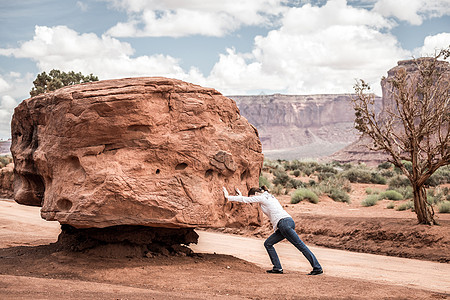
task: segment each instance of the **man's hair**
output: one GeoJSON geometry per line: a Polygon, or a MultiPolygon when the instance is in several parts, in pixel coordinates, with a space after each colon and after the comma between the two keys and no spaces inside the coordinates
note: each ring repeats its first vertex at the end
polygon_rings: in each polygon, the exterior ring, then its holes
{"type": "Polygon", "coordinates": [[[249,193],[248,191],[248,196],[251,196],[256,194],[256,192],[260,192],[269,191],[267,187],[264,185],[260,187],[254,187],[250,188],[249,193]]]}

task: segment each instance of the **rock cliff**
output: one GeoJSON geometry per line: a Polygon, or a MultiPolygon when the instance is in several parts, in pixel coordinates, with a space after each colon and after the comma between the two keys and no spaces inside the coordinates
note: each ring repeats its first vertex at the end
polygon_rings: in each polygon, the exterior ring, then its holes
{"type": "MultiPolygon", "coordinates": [[[[356,141],[330,156],[329,159],[345,163],[349,162],[356,163],[365,163],[371,165],[376,165],[386,161],[389,157],[389,155],[383,152],[377,151],[377,152],[369,150],[369,146],[373,141],[367,137],[359,137],[356,141]]],[[[390,78],[394,77],[397,72],[405,72],[413,77],[418,76],[419,72],[415,60],[404,60],[397,63],[399,64],[388,71],[388,76],[384,78],[381,82],[383,98],[382,99],[382,109],[381,113],[383,113],[383,108],[394,103],[395,103],[394,96],[395,88],[390,81],[390,78]]],[[[450,78],[450,64],[445,61],[439,61],[438,67],[443,77],[450,78]]],[[[419,58],[419,60],[428,60],[433,58],[419,58]]],[[[444,128],[449,124],[441,124],[444,128]]],[[[400,132],[405,131],[401,129],[400,132]]]]}
{"type": "MultiPolygon", "coordinates": [[[[237,104],[242,115],[248,119],[250,123],[257,127],[265,156],[272,159],[280,158],[285,159],[315,158],[329,155],[357,140],[358,136],[354,126],[354,111],[351,104],[351,94],[331,95],[286,95],[277,94],[273,95],[245,96],[230,96],[237,104]]],[[[376,97],[377,106],[381,108],[381,97],[376,97]]]]}

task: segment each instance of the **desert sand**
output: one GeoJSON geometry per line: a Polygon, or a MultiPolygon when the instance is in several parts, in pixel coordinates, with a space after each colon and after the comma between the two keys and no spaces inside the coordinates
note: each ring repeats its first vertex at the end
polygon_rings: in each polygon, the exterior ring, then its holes
{"type": "Polygon", "coordinates": [[[325,274],[318,276],[305,275],[310,268],[303,257],[288,243],[283,242],[276,246],[286,272],[282,275],[265,274],[265,270],[270,264],[260,238],[241,236],[198,230],[200,236],[199,243],[191,247],[197,254],[193,256],[157,256],[149,258],[110,257],[106,252],[102,255],[59,251],[54,245],[60,230],[59,223],[45,221],[40,218],[39,208],[19,205],[8,199],[1,199],[0,205],[0,299],[198,299],[379,299],[383,298],[402,299],[450,299],[450,279],[445,275],[450,274],[450,264],[360,253],[310,246],[324,266],[325,274]]]}

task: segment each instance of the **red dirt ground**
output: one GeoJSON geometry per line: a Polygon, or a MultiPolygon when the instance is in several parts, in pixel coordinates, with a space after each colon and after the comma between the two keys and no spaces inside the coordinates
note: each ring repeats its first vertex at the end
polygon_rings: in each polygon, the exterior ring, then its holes
{"type": "MultiPolygon", "coordinates": [[[[0,217],[0,299],[7,299],[218,299],[418,299],[449,299],[450,295],[400,286],[334,277],[325,274],[320,276],[307,276],[303,273],[291,272],[278,276],[268,274],[258,266],[230,256],[214,254],[203,254],[191,257],[187,256],[172,257],[160,256],[149,258],[106,257],[78,253],[59,251],[52,243],[56,241],[59,230],[52,222],[46,222],[39,218],[39,208],[20,206],[3,200],[0,217]]],[[[408,211],[401,212],[386,208],[387,201],[382,201],[373,207],[362,207],[359,202],[364,198],[366,185],[358,184],[353,186],[352,204],[335,202],[325,197],[317,204],[303,202],[294,205],[289,203],[289,195],[278,198],[295,220],[301,237],[308,244],[365,252],[416,258],[448,263],[450,258],[449,237],[450,215],[437,215],[442,226],[428,226],[416,225],[415,213],[408,211]]],[[[250,236],[266,237],[272,232],[266,221],[263,227],[220,230],[250,236]]]]}

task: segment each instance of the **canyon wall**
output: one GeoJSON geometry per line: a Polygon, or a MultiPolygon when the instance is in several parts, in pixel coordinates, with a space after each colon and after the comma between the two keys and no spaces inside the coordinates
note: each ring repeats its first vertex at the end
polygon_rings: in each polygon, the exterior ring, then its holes
{"type": "MultiPolygon", "coordinates": [[[[292,95],[273,94],[273,95],[241,96],[228,96],[236,102],[242,115],[258,129],[265,157],[271,159],[291,159],[316,158],[330,155],[357,140],[358,134],[354,127],[354,112],[351,102],[352,94],[292,95]]],[[[381,108],[381,97],[376,97],[377,107],[381,108]]]]}

